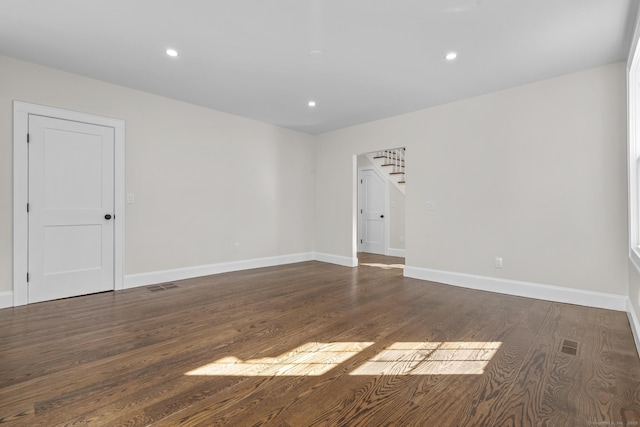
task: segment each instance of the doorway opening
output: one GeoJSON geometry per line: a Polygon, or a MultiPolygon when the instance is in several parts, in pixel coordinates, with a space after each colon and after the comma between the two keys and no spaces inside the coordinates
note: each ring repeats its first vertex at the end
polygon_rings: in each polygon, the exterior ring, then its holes
{"type": "Polygon", "coordinates": [[[357,222],[356,229],[356,252],[359,260],[368,254],[398,258],[389,261],[389,265],[394,264],[404,263],[405,249],[405,191],[406,181],[405,148],[401,147],[365,153],[357,156],[357,166],[356,186],[357,190],[356,213],[357,222]]]}

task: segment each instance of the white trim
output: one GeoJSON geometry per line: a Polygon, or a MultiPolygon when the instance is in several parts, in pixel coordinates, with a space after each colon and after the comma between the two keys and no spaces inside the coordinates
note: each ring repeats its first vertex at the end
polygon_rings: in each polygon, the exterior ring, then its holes
{"type": "Polygon", "coordinates": [[[405,257],[405,254],[406,250],[404,249],[402,249],[388,248],[389,256],[400,257],[405,257]]]}
{"type": "Polygon", "coordinates": [[[447,284],[467,288],[557,302],[573,304],[619,311],[627,311],[627,296],[562,287],[521,281],[436,270],[409,266],[405,266],[403,276],[429,281],[447,284]]]}
{"type": "MultiPolygon", "coordinates": [[[[639,357],[640,355],[640,322],[638,316],[630,299],[628,299],[627,304],[627,312],[632,331],[633,336],[635,341],[639,357]]],[[[638,273],[640,273],[640,258],[636,250],[630,250],[629,258],[631,263],[638,273]]]]}
{"type": "Polygon", "coordinates": [[[632,264],[638,273],[640,273],[640,256],[639,256],[637,251],[631,249],[629,253],[629,259],[632,264]]]}
{"type": "Polygon", "coordinates": [[[308,252],[310,253],[305,253],[228,262],[150,272],[126,275],[124,282],[125,289],[172,281],[218,274],[229,272],[297,263],[315,260],[321,262],[335,264],[347,267],[358,267],[358,259],[328,254],[308,252]]]}
{"type": "Polygon", "coordinates": [[[205,265],[143,273],[126,275],[124,287],[129,288],[144,286],[152,284],[161,283],[229,272],[245,270],[289,264],[314,260],[314,253],[302,253],[289,255],[252,259],[205,265]]]}
{"type": "Polygon", "coordinates": [[[630,299],[627,299],[627,313],[633,336],[638,354],[640,357],[640,321],[638,316],[630,299]]]}
{"type": "Polygon", "coordinates": [[[389,256],[390,254],[389,249],[390,251],[391,232],[391,224],[390,217],[391,219],[390,204],[390,189],[393,184],[388,178],[385,178],[386,183],[385,188],[384,202],[385,212],[384,214],[385,216],[384,220],[385,224],[385,240],[384,247],[385,255],[389,256]]]}
{"type": "Polygon", "coordinates": [[[13,204],[13,306],[28,304],[28,286],[26,280],[28,256],[27,250],[28,234],[28,221],[26,209],[28,190],[28,156],[26,140],[28,128],[28,118],[29,114],[106,126],[114,128],[115,147],[114,196],[115,233],[114,248],[114,290],[123,289],[124,255],[125,206],[124,202],[125,188],[125,122],[122,120],[39,105],[14,100],[13,165],[14,193],[13,204]]]}
{"type": "Polygon", "coordinates": [[[119,125],[114,128],[115,146],[114,160],[115,164],[114,177],[114,210],[116,217],[114,223],[114,290],[120,290],[124,288],[125,265],[125,214],[126,210],[125,201],[125,161],[125,122],[120,120],[119,125]]]}
{"type": "Polygon", "coordinates": [[[3,291],[1,292],[0,293],[0,309],[5,308],[12,307],[13,305],[14,298],[13,293],[12,291],[3,291]]]}
{"type": "Polygon", "coordinates": [[[26,279],[28,260],[28,218],[26,210],[26,205],[28,201],[28,152],[26,142],[28,126],[28,111],[20,111],[28,109],[22,107],[20,103],[14,101],[13,142],[13,298],[13,306],[23,305],[28,302],[28,287],[26,279]]]}
{"type": "Polygon", "coordinates": [[[347,267],[358,267],[358,257],[352,257],[352,258],[341,256],[323,253],[315,253],[313,258],[317,261],[328,263],[335,264],[347,267]]]}
{"type": "Polygon", "coordinates": [[[640,41],[640,8],[636,11],[636,15],[634,18],[634,27],[632,35],[632,42],[629,50],[628,59],[628,67],[637,60],[636,56],[639,52],[638,46],[640,41]]]}
{"type": "Polygon", "coordinates": [[[640,234],[638,219],[640,214],[638,194],[639,193],[638,148],[640,141],[638,141],[638,129],[636,115],[638,109],[639,97],[638,90],[640,71],[640,58],[636,55],[634,50],[634,59],[629,61],[629,67],[627,75],[627,88],[628,92],[627,101],[628,124],[627,133],[628,179],[628,223],[630,256],[638,258],[638,249],[640,234]]]}
{"type": "Polygon", "coordinates": [[[352,207],[351,230],[351,258],[353,259],[357,258],[357,254],[360,250],[359,238],[360,229],[359,231],[358,208],[359,201],[358,186],[358,155],[352,155],[352,173],[351,182],[352,198],[351,203],[352,207]]]}

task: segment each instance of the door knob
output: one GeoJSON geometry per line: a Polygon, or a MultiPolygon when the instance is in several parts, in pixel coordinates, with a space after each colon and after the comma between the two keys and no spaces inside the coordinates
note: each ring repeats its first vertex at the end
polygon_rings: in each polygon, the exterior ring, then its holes
{"type": "Polygon", "coordinates": [[[112,216],[111,214],[107,214],[103,217],[107,220],[109,220],[113,217],[112,216]]]}
{"type": "Polygon", "coordinates": [[[380,218],[384,218],[384,215],[380,215],[380,218]]]}

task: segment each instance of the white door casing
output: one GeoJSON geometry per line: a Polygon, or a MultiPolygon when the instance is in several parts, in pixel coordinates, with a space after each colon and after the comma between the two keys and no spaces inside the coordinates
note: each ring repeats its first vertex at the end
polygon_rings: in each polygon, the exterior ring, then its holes
{"type": "Polygon", "coordinates": [[[37,301],[106,290],[123,288],[124,260],[124,121],[16,101],[14,105],[14,239],[13,301],[15,306],[37,301]],[[30,159],[27,138],[31,131],[36,132],[28,138],[34,142],[41,137],[57,139],[57,143],[34,149],[31,160],[40,166],[29,171],[30,159]],[[29,287],[42,285],[48,282],[52,285],[63,283],[61,293],[53,293],[48,286],[30,294],[29,287]],[[86,160],[65,166],[66,149],[76,150],[76,156],[86,160]],[[31,213],[27,213],[29,198],[39,198],[38,191],[48,207],[41,211],[43,204],[30,206],[31,213]],[[97,197],[95,190],[98,179],[101,187],[106,179],[108,188],[97,197]],[[68,289],[67,282],[85,286],[78,292],[75,284],[68,289]],[[81,183],[71,177],[86,174],[81,183]],[[105,144],[96,142],[105,138],[111,141],[105,144]],[[109,221],[104,218],[107,213],[113,215],[109,221]],[[48,169],[42,168],[43,162],[49,163],[48,169]],[[45,135],[38,136],[38,126],[45,135]],[[105,165],[111,165],[109,171],[105,171],[105,165]],[[82,140],[91,142],[83,146],[82,140]],[[99,241],[99,250],[94,244],[99,241]],[[27,284],[27,271],[30,277],[27,284]],[[30,252],[33,259],[29,261],[30,252]]]}
{"type": "Polygon", "coordinates": [[[388,197],[386,180],[374,168],[360,168],[358,172],[358,207],[359,249],[363,252],[387,255],[388,249],[388,222],[387,201],[388,197]]]}
{"type": "Polygon", "coordinates": [[[29,115],[29,185],[28,302],[30,303],[106,291],[114,289],[114,185],[114,128],[35,115],[29,115]]]}

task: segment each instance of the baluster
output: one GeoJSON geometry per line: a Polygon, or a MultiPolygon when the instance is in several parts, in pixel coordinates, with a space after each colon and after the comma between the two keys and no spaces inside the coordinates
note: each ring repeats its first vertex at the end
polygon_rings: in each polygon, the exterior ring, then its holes
{"type": "Polygon", "coordinates": [[[400,170],[398,162],[397,153],[395,149],[394,151],[394,168],[396,172],[400,172],[400,170]]]}

